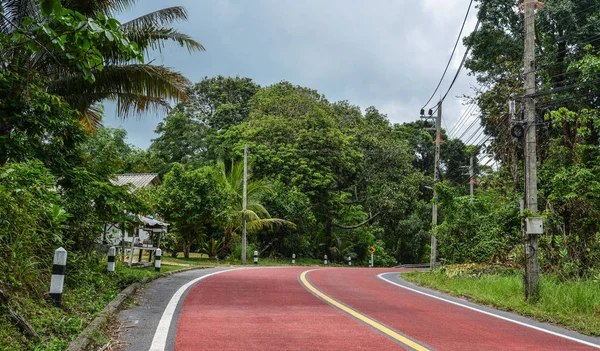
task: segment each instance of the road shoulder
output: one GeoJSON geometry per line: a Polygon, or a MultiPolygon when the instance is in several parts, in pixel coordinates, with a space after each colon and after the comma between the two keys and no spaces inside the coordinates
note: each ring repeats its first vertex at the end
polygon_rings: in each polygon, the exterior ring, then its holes
{"type": "Polygon", "coordinates": [[[528,327],[539,331],[558,336],[600,349],[600,338],[584,335],[577,332],[554,325],[533,320],[518,314],[500,310],[490,307],[477,304],[465,299],[456,297],[431,289],[416,285],[401,278],[401,274],[395,273],[382,273],[377,276],[384,281],[404,289],[410,290],[414,292],[458,306],[489,315],[504,320],[528,327]]]}
{"type": "MultiPolygon", "coordinates": [[[[157,328],[163,314],[173,295],[184,285],[195,279],[218,272],[233,269],[229,267],[219,267],[215,268],[192,270],[176,274],[155,280],[142,289],[138,290],[135,298],[139,301],[138,305],[123,310],[118,313],[118,319],[122,326],[119,340],[126,350],[137,351],[145,351],[149,350],[157,328]]],[[[169,326],[166,351],[173,351],[175,334],[177,329],[177,317],[180,313],[182,304],[189,289],[187,289],[179,300],[174,313],[174,317],[169,326]]]]}

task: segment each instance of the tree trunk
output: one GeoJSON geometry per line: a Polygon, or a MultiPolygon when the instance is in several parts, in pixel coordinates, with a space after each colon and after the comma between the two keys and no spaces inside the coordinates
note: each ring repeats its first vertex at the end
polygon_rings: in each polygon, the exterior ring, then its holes
{"type": "Polygon", "coordinates": [[[232,235],[231,230],[227,229],[226,229],[224,234],[224,238],[223,245],[222,249],[219,251],[218,256],[219,259],[223,259],[229,254],[231,250],[230,248],[232,235]]]}
{"type": "MultiPolygon", "coordinates": [[[[0,139],[9,140],[11,134],[12,126],[4,124],[0,124],[0,139]]],[[[3,166],[8,160],[8,150],[4,147],[0,150],[4,149],[4,152],[0,152],[0,166],[3,166]]]]}
{"type": "Polygon", "coordinates": [[[184,253],[184,257],[185,259],[189,259],[190,252],[191,246],[191,241],[185,240],[183,249],[184,253]]]}
{"type": "Polygon", "coordinates": [[[325,243],[326,247],[325,248],[325,252],[329,258],[333,258],[332,257],[331,253],[332,239],[333,220],[330,216],[327,220],[327,222],[324,233],[325,239],[325,243]]]}
{"type": "Polygon", "coordinates": [[[183,229],[185,230],[184,235],[182,235],[184,241],[183,242],[183,248],[184,258],[189,259],[190,250],[191,250],[192,239],[192,235],[189,230],[187,230],[183,229]]]}

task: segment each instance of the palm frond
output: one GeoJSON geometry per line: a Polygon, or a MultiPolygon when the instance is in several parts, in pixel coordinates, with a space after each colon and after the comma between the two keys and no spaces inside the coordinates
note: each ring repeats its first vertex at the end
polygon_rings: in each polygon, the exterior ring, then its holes
{"type": "Polygon", "coordinates": [[[161,111],[167,113],[171,110],[171,105],[165,99],[158,97],[151,97],[140,94],[117,94],[112,100],[116,101],[117,105],[117,110],[118,116],[125,116],[133,112],[140,114],[143,112],[156,112],[161,111]]]}
{"type": "Polygon", "coordinates": [[[31,17],[38,18],[40,15],[40,10],[37,0],[2,0],[0,3],[0,33],[9,33],[13,31],[15,25],[19,26],[25,17],[31,17]]]}
{"type": "Polygon", "coordinates": [[[178,6],[170,7],[158,10],[139,17],[122,24],[122,28],[126,30],[129,29],[137,29],[149,27],[159,27],[166,24],[170,24],[182,20],[187,20],[187,11],[184,7],[178,6]]]}
{"type": "Polygon", "coordinates": [[[63,7],[75,10],[87,16],[93,16],[100,12],[106,14],[111,14],[123,12],[131,8],[135,4],[136,0],[62,0],[63,7]]]}
{"type": "Polygon", "coordinates": [[[228,180],[231,185],[231,189],[237,194],[239,194],[239,196],[243,196],[243,183],[244,167],[243,162],[236,162],[232,160],[231,168],[229,172],[228,180]]]}
{"type": "Polygon", "coordinates": [[[223,160],[219,160],[217,163],[217,181],[225,190],[229,195],[238,196],[242,196],[241,191],[242,190],[238,191],[238,184],[242,184],[239,182],[243,181],[239,172],[239,168],[237,171],[235,164],[232,164],[232,167],[228,173],[225,164],[223,160]]]}
{"type": "Polygon", "coordinates": [[[119,107],[119,116],[123,117],[133,111],[139,113],[152,108],[162,109],[170,107],[166,100],[186,100],[185,88],[190,84],[189,80],[180,74],[165,67],[146,64],[123,65],[107,66],[101,71],[94,72],[96,79],[93,85],[77,76],[68,76],[53,81],[49,87],[49,91],[64,97],[75,108],[81,110],[86,109],[93,104],[107,98],[116,100],[119,107]]]}
{"type": "Polygon", "coordinates": [[[248,188],[247,190],[248,194],[248,198],[257,199],[261,197],[265,194],[272,194],[274,191],[272,185],[268,182],[264,180],[256,180],[248,184],[248,188]]]}
{"type": "Polygon", "coordinates": [[[247,230],[251,233],[265,229],[274,229],[275,227],[288,226],[294,228],[297,226],[295,224],[286,220],[275,218],[270,218],[268,219],[262,219],[257,221],[247,222],[247,230]]]}
{"type": "Polygon", "coordinates": [[[91,105],[85,111],[80,111],[81,117],[80,121],[85,127],[88,132],[92,132],[96,130],[102,125],[103,108],[99,105],[91,105]]]}
{"type": "Polygon", "coordinates": [[[205,48],[199,43],[187,35],[179,32],[171,28],[158,28],[153,26],[143,28],[127,29],[123,31],[124,36],[131,41],[137,43],[140,49],[144,50],[147,54],[149,50],[158,50],[160,53],[164,49],[167,43],[171,42],[175,43],[179,46],[185,48],[190,52],[199,51],[205,51],[205,48]]]}
{"type": "Polygon", "coordinates": [[[235,231],[239,231],[243,227],[244,218],[246,221],[247,227],[247,231],[250,233],[264,229],[272,229],[276,227],[282,226],[286,226],[295,227],[296,225],[289,221],[283,219],[277,218],[262,218],[253,210],[248,209],[244,211],[239,211],[233,221],[233,226],[235,227],[235,231]]]}
{"type": "Polygon", "coordinates": [[[262,218],[269,218],[271,217],[267,209],[261,204],[257,202],[253,201],[249,201],[247,204],[247,209],[252,211],[258,215],[262,218]]]}

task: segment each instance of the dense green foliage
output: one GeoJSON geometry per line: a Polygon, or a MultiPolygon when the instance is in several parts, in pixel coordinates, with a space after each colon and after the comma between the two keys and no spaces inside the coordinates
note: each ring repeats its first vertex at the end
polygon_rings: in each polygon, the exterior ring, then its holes
{"type": "MultiPolygon", "coordinates": [[[[347,102],[332,103],[316,91],[284,82],[261,88],[245,78],[214,77],[204,79],[189,90],[190,100],[178,105],[155,130],[159,135],[148,150],[148,158],[162,161],[154,164],[154,170],[161,172],[173,169],[165,175],[172,179],[174,162],[184,163],[187,172],[209,167],[220,172],[219,183],[227,195],[220,203],[227,204],[223,214],[213,217],[210,226],[197,220],[195,228],[206,227],[204,234],[214,239],[224,238],[223,248],[219,256],[223,258],[237,250],[242,219],[246,218],[252,246],[263,255],[321,257],[326,254],[335,261],[344,262],[350,255],[358,262],[366,262],[368,246],[379,246],[382,264],[395,265],[399,260],[416,261],[423,259],[426,221],[409,228],[421,233],[418,241],[400,222],[416,208],[426,209],[426,203],[419,199],[421,186],[427,178],[413,168],[415,157],[403,133],[411,133],[400,126],[393,127],[385,116],[372,107],[364,112],[347,102]],[[242,170],[240,161],[245,144],[249,149],[250,177],[247,212],[242,212],[242,170]],[[222,228],[221,235],[214,228],[222,228]]],[[[170,207],[160,205],[155,209],[166,217],[172,216],[170,207]]]]}
{"type": "Polygon", "coordinates": [[[164,26],[174,19],[185,19],[185,10],[173,7],[121,25],[110,14],[131,5],[133,1],[24,0],[0,2],[0,254],[4,257],[0,262],[0,324],[2,349],[60,350],[126,285],[137,279],[137,272],[121,272],[110,278],[103,275],[104,264],[98,265],[106,248],[101,247],[103,233],[109,224],[117,222],[130,227],[137,224],[137,214],[151,214],[148,194],[144,192],[133,193],[129,186],[115,186],[111,182],[116,173],[147,171],[145,152],[127,144],[125,130],[102,128],[95,131],[102,113],[99,102],[108,98],[117,98],[121,112],[133,109],[142,110],[152,105],[166,106],[166,99],[183,98],[187,80],[168,69],[143,63],[144,53],[170,40],[190,49],[201,48],[196,42],[164,26]],[[54,250],[62,246],[69,252],[63,310],[57,311],[47,300],[54,250]],[[8,306],[30,322],[40,335],[40,341],[29,340],[21,333],[7,311],[8,306]]]}
{"type": "MultiPolygon", "coordinates": [[[[597,84],[600,52],[598,17],[600,13],[600,4],[596,1],[557,1],[545,1],[545,7],[536,13],[536,74],[538,78],[536,90],[540,92],[536,100],[538,155],[538,197],[539,211],[545,222],[545,234],[540,237],[539,259],[543,271],[558,273],[562,278],[592,276],[598,273],[600,253],[600,204],[597,197],[600,174],[597,169],[600,143],[599,104],[597,84]]],[[[460,197],[450,182],[439,184],[441,213],[444,220],[436,230],[440,238],[440,251],[447,262],[496,262],[523,265],[523,250],[519,243],[522,222],[518,213],[518,200],[523,198],[523,141],[510,136],[511,121],[506,102],[513,97],[517,99],[517,120],[520,114],[523,79],[523,15],[516,6],[521,1],[503,0],[479,0],[481,30],[464,39],[474,50],[466,65],[485,89],[478,91],[473,99],[481,111],[481,123],[486,134],[492,137],[484,152],[486,156],[498,162],[498,168],[494,170],[483,167],[479,177],[479,186],[473,199],[460,197]]]]}

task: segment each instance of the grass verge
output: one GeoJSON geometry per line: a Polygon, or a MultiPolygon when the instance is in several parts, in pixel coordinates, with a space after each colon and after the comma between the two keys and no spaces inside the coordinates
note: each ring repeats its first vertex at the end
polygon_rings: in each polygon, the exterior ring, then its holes
{"type": "MultiPolygon", "coordinates": [[[[40,336],[40,342],[35,342],[27,338],[15,325],[8,315],[5,306],[0,306],[0,350],[7,351],[17,350],[40,351],[56,351],[65,350],[68,346],[102,309],[123,289],[132,283],[140,281],[144,278],[155,275],[154,267],[130,269],[118,264],[115,273],[109,275],[103,272],[103,267],[76,272],[67,272],[67,281],[64,288],[61,308],[53,307],[49,300],[42,300],[28,295],[24,292],[13,294],[10,299],[11,308],[21,314],[40,336]]],[[[172,271],[183,267],[164,264],[161,267],[161,273],[172,271]]]]}
{"type": "Polygon", "coordinates": [[[492,306],[496,308],[521,314],[540,321],[556,324],[591,336],[600,336],[600,284],[593,280],[574,280],[564,281],[552,276],[540,276],[540,295],[534,302],[525,302],[524,293],[523,276],[522,272],[510,271],[472,274],[467,271],[460,274],[450,273],[454,270],[448,268],[431,272],[414,272],[401,274],[403,278],[408,281],[448,293],[455,296],[465,297],[474,302],[492,306]]]}
{"type": "MultiPolygon", "coordinates": [[[[181,252],[178,257],[174,258],[168,254],[162,255],[162,262],[175,264],[195,266],[204,266],[209,267],[227,265],[241,265],[241,259],[233,259],[228,257],[224,260],[209,259],[207,255],[196,253],[191,253],[189,258],[184,258],[181,252]]],[[[258,262],[258,266],[291,266],[291,258],[287,259],[275,258],[264,258],[260,257],[258,262]]],[[[295,262],[295,266],[323,266],[323,259],[302,258],[298,258],[295,262]]],[[[339,264],[330,262],[329,260],[328,265],[333,266],[347,266],[347,263],[343,263],[339,264]]],[[[252,256],[247,261],[247,266],[254,265],[252,256]]]]}

